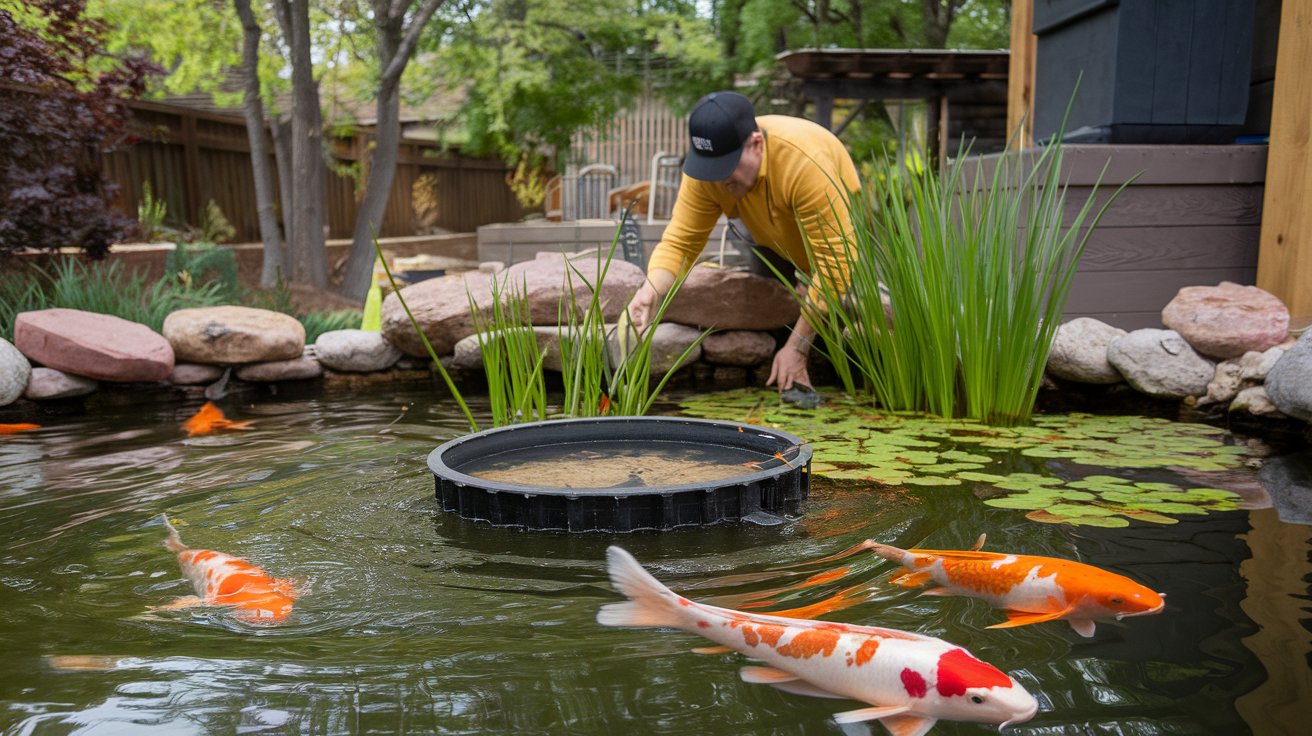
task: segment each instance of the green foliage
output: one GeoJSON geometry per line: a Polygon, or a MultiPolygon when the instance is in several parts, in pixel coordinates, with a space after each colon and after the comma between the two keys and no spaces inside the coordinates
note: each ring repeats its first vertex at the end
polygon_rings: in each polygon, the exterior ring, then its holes
{"type": "Polygon", "coordinates": [[[126,272],[121,262],[92,262],[71,258],[56,260],[48,273],[32,273],[0,279],[0,294],[5,297],[0,310],[6,337],[12,337],[13,318],[18,312],[52,308],[67,308],[112,315],[145,325],[158,332],[168,314],[179,309],[227,303],[221,283],[184,282],[167,278],[150,283],[142,273],[126,272]]]}
{"type": "Polygon", "coordinates": [[[217,246],[212,241],[190,244],[178,242],[173,251],[168,254],[165,263],[166,278],[175,279],[184,286],[195,284],[213,285],[220,297],[234,303],[240,301],[241,288],[235,256],[231,250],[217,246]]]}
{"type": "Polygon", "coordinates": [[[808,320],[825,340],[823,349],[848,392],[862,391],[886,408],[898,411],[927,411],[946,417],[963,416],[993,424],[1010,425],[1024,422],[1032,411],[1053,336],[1086,241],[1115,194],[1094,212],[1094,190],[1066,223],[1066,188],[1061,180],[1062,146],[1049,144],[1037,156],[1008,154],[974,162],[974,175],[967,175],[965,149],[941,175],[928,168],[918,171],[888,166],[882,175],[868,179],[866,192],[849,196],[854,232],[842,234],[851,266],[847,275],[808,277],[805,284],[823,295],[823,310],[806,307],[808,320]],[[881,300],[885,287],[893,309],[889,320],[881,300]]]}
{"type": "Polygon", "coordinates": [[[167,205],[165,201],[154,197],[149,181],[142,183],[142,199],[137,208],[137,219],[141,237],[148,242],[154,242],[160,237],[164,221],[167,215],[167,205]]]}
{"type": "Polygon", "coordinates": [[[361,322],[362,314],[361,310],[339,310],[335,311],[314,312],[296,316],[306,331],[306,344],[313,344],[319,336],[326,332],[358,328],[361,322]]]}
{"type": "Polygon", "coordinates": [[[537,421],[547,418],[546,391],[543,370],[545,351],[539,348],[524,296],[527,286],[517,291],[507,280],[505,291],[495,274],[491,280],[492,297],[489,309],[480,308],[469,294],[469,307],[479,346],[487,382],[494,427],[526,421],[537,421]]]}
{"type": "Polygon", "coordinates": [[[1245,448],[1225,442],[1225,433],[1210,426],[1137,416],[1037,415],[1030,426],[993,427],[972,421],[909,413],[875,412],[846,396],[828,394],[818,410],[802,410],[781,403],[774,391],[744,390],[696,397],[680,403],[683,414],[707,418],[740,421],[778,428],[810,440],[814,454],[812,472],[834,479],[876,483],[891,486],[961,486],[970,482],[989,506],[1027,511],[1027,517],[1038,522],[1098,526],[1127,526],[1131,521],[1174,524],[1177,516],[1237,509],[1240,497],[1228,490],[1204,487],[1209,474],[1241,470],[1248,453],[1245,448]],[[1127,478],[1111,474],[1118,468],[1128,470],[1127,478]],[[1144,480],[1147,472],[1154,472],[1154,480],[1144,480]]]}
{"type": "Polygon", "coordinates": [[[440,74],[448,87],[468,90],[460,113],[471,152],[500,155],[510,162],[518,161],[523,154],[567,150],[575,131],[605,123],[640,93],[646,80],[678,100],[694,99],[708,87],[728,84],[709,22],[696,17],[693,6],[655,6],[623,0],[533,0],[493,0],[485,10],[446,30],[435,53],[437,61],[425,67],[440,74]]]}
{"type": "Polygon", "coordinates": [[[209,199],[200,214],[198,239],[200,243],[214,244],[228,242],[236,236],[236,229],[226,217],[215,200],[209,199]]]}

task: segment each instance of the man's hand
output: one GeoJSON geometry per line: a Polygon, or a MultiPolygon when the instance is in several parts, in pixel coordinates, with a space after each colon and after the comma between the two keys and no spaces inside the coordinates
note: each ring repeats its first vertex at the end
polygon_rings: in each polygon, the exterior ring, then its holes
{"type": "Polygon", "coordinates": [[[663,269],[655,269],[648,276],[630,301],[627,307],[631,324],[638,333],[644,332],[654,319],[666,292],[670,289],[675,279],[674,274],[663,269]]]}
{"type": "Polygon", "coordinates": [[[812,387],[807,367],[808,357],[787,343],[774,357],[771,373],[766,383],[767,387],[777,382],[780,393],[792,388],[795,383],[808,387],[812,387]]]}
{"type": "Polygon", "coordinates": [[[650,324],[659,306],[661,299],[649,280],[644,282],[629,302],[627,309],[632,326],[638,333],[642,333],[650,324]]]}

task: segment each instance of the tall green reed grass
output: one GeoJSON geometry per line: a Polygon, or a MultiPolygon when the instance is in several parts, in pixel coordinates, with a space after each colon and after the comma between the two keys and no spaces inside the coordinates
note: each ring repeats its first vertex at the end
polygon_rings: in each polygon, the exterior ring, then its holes
{"type": "MultiPolygon", "coordinates": [[[[710,330],[703,333],[655,383],[650,378],[652,335],[686,276],[680,277],[664,298],[649,328],[640,335],[619,337],[605,321],[605,306],[601,300],[602,287],[618,246],[619,229],[604,257],[598,250],[595,271],[589,274],[567,257],[565,281],[558,307],[557,329],[564,394],[557,414],[549,414],[544,366],[547,350],[540,348],[525,301],[526,283],[518,292],[510,281],[502,282],[493,276],[491,306],[479,308],[472,294],[468,295],[484,368],[494,427],[555,416],[575,418],[609,415],[642,415],[649,411],[665,385],[710,330]],[[633,338],[632,348],[611,352],[611,339],[633,338]],[[585,307],[580,308],[574,279],[591,292],[585,307]]],[[[375,239],[375,246],[395,293],[450,392],[463,411],[473,431],[479,428],[456,384],[412,314],[375,239]]]]}
{"type": "Polygon", "coordinates": [[[1035,152],[1008,152],[991,159],[977,159],[969,172],[965,146],[941,174],[932,170],[906,172],[891,166],[846,201],[852,215],[852,232],[840,233],[850,264],[846,274],[814,275],[802,283],[823,295],[818,307],[803,304],[808,319],[822,338],[821,348],[847,393],[864,394],[893,411],[925,411],[945,417],[965,417],[1003,427],[1025,422],[1031,415],[1047,357],[1078,263],[1092,231],[1125,183],[1099,207],[1094,203],[1102,175],[1084,201],[1070,213],[1067,185],[1062,178],[1063,148],[1052,142],[1035,152]],[[882,283],[892,303],[890,320],[880,299],[882,283]]]}

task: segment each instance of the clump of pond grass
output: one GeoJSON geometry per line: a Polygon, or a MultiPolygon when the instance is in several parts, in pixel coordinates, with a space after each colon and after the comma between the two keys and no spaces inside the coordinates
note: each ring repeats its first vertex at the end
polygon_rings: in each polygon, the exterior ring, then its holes
{"type": "Polygon", "coordinates": [[[1115,197],[1115,193],[1095,212],[1094,198],[1102,177],[1070,220],[1064,223],[1068,197],[1062,177],[1062,145],[1050,142],[1037,152],[1007,153],[976,163],[973,174],[967,174],[965,147],[940,175],[932,170],[903,172],[891,167],[870,181],[865,192],[848,196],[853,231],[840,233],[850,263],[846,274],[814,273],[802,282],[822,295],[818,306],[803,304],[808,319],[823,339],[822,349],[848,393],[863,392],[886,408],[898,411],[926,411],[945,417],[966,417],[1003,427],[1023,423],[1031,414],[1047,357],[1078,263],[1092,230],[1115,197]],[[893,306],[890,320],[880,299],[882,283],[893,306]]]}
{"type": "Polygon", "coordinates": [[[308,345],[314,343],[318,337],[327,332],[358,328],[362,320],[362,310],[333,310],[329,311],[312,312],[295,316],[303,326],[306,334],[305,341],[308,345]]]}
{"type": "Polygon", "coordinates": [[[543,373],[544,350],[540,350],[525,300],[527,285],[520,291],[515,290],[507,279],[505,292],[494,274],[491,279],[492,305],[485,310],[477,306],[473,297],[469,294],[469,306],[486,376],[494,427],[518,422],[545,419],[547,412],[546,388],[543,373]]]}
{"type": "Polygon", "coordinates": [[[448,389],[464,415],[472,431],[477,431],[479,427],[472,413],[452,378],[448,372],[402,296],[400,287],[387,264],[386,260],[376,236],[373,239],[375,250],[387,276],[390,285],[393,291],[448,389]]]}
{"type": "Polygon", "coordinates": [[[13,322],[19,312],[55,308],[66,308],[111,315],[145,325],[158,332],[168,314],[182,308],[218,305],[226,302],[222,284],[164,278],[150,283],[142,272],[128,272],[120,261],[87,262],[76,258],[57,259],[47,270],[34,269],[0,279],[0,317],[6,339],[12,339],[13,322]]]}

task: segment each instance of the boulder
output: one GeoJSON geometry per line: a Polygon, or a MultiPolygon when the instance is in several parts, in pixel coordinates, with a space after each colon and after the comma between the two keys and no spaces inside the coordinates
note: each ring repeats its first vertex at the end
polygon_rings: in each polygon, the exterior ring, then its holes
{"type": "Polygon", "coordinates": [[[386,370],[393,366],[401,357],[401,352],[384,338],[380,332],[352,329],[325,332],[316,339],[314,347],[319,361],[323,366],[336,371],[365,373],[386,370]]]}
{"type": "MultiPolygon", "coordinates": [[[[544,370],[562,371],[562,359],[560,351],[558,331],[556,327],[538,326],[532,328],[535,338],[538,351],[546,351],[543,361],[544,370]]],[[[475,333],[464,338],[457,342],[453,350],[452,365],[461,370],[481,370],[483,366],[482,350],[479,333],[475,333]]],[[[482,339],[486,340],[495,339],[496,331],[483,334],[482,339]]]]}
{"type": "Polygon", "coordinates": [[[1302,334],[1295,344],[1280,357],[1268,373],[1264,384],[1267,392],[1275,406],[1286,415],[1306,421],[1312,421],[1312,330],[1302,334]]]}
{"type": "Polygon", "coordinates": [[[572,289],[574,303],[580,314],[587,308],[591,300],[594,286],[601,280],[600,303],[605,321],[614,323],[646,278],[641,268],[629,262],[614,258],[606,266],[604,254],[595,251],[566,255],[541,251],[534,260],[515,264],[496,276],[500,292],[504,294],[514,293],[524,300],[532,325],[555,326],[560,322],[562,298],[567,294],[567,282],[572,289]],[[604,281],[599,277],[605,269],[604,281]]]}
{"type": "Polygon", "coordinates": [[[167,379],[170,384],[181,386],[212,384],[222,378],[225,369],[218,366],[192,363],[177,363],[167,379]]]}
{"type": "Polygon", "coordinates": [[[81,396],[95,392],[98,388],[98,383],[92,379],[45,367],[32,368],[31,375],[23,397],[32,400],[48,400],[81,396]]]}
{"type": "MultiPolygon", "coordinates": [[[[439,356],[449,355],[458,341],[476,332],[470,313],[471,296],[477,308],[486,309],[492,305],[491,275],[481,272],[468,272],[429,279],[404,288],[400,292],[423,332],[439,356]]],[[[390,343],[409,356],[425,358],[429,356],[396,294],[392,293],[385,298],[382,305],[382,335],[390,343]]]]}
{"type": "Polygon", "coordinates": [[[1211,361],[1201,356],[1174,330],[1142,329],[1112,339],[1108,346],[1108,359],[1134,389],[1155,397],[1178,399],[1205,394],[1209,383],[1215,374],[1215,366],[1211,361]]]}
{"type": "Polygon", "coordinates": [[[1267,491],[1280,520],[1289,524],[1312,525],[1312,451],[1305,450],[1297,453],[1268,458],[1258,474],[1258,479],[1267,491]]]}
{"type": "Polygon", "coordinates": [[[168,340],[144,325],[114,316],[73,309],[54,308],[20,313],[14,320],[14,345],[32,361],[53,369],[102,381],[121,382],[151,382],[165,380],[173,369],[175,356],[168,340]]]}
{"type": "Polygon", "coordinates": [[[268,310],[236,306],[218,306],[184,309],[173,312],[164,320],[163,331],[179,360],[212,365],[234,365],[297,359],[305,347],[305,331],[300,322],[291,316],[268,310]]]}
{"type": "Polygon", "coordinates": [[[30,380],[32,368],[26,357],[6,339],[0,337],[0,406],[6,406],[12,403],[22,396],[30,380]]]}
{"type": "MultiPolygon", "coordinates": [[[[663,322],[656,326],[651,338],[650,355],[650,374],[654,379],[662,376],[676,364],[680,355],[700,337],[702,331],[685,325],[663,322]]],[[[611,361],[617,365],[621,357],[621,353],[617,330],[609,333],[608,349],[611,361]]],[[[702,348],[700,344],[688,354],[684,361],[678,363],[679,367],[684,367],[698,361],[702,354],[702,348]]]]}
{"type": "Polygon", "coordinates": [[[1237,358],[1249,351],[1264,351],[1283,342],[1288,334],[1290,316],[1287,308],[1277,297],[1255,286],[1246,286],[1222,281],[1218,286],[1198,286],[1182,288],[1162,312],[1162,321],[1165,326],[1177,332],[1199,353],[1216,358],[1237,358]]]}
{"type": "Polygon", "coordinates": [[[701,264],[692,269],[664,315],[663,321],[706,328],[711,327],[721,330],[770,330],[795,324],[800,314],[800,309],[791,291],[776,278],[769,278],[742,271],[733,271],[701,264]]]}
{"type": "Polygon", "coordinates": [[[1197,405],[1202,406],[1217,403],[1224,403],[1229,402],[1236,397],[1240,390],[1242,368],[1238,359],[1224,360],[1216,366],[1214,376],[1207,386],[1206,394],[1198,399],[1197,405]]]}
{"type": "Polygon", "coordinates": [[[1264,382],[1271,369],[1285,353],[1286,348],[1280,347],[1274,347],[1262,352],[1250,351],[1244,354],[1239,360],[1241,381],[1248,383],[1260,383],[1264,382]]]}
{"type": "Polygon", "coordinates": [[[730,366],[753,366],[769,360],[776,350],[776,339],[765,332],[741,330],[729,330],[708,335],[702,343],[703,356],[708,362],[730,366]]]}
{"type": "Polygon", "coordinates": [[[1048,371],[1059,378],[1087,384],[1116,384],[1125,379],[1107,358],[1107,348],[1112,339],[1127,334],[1125,330],[1112,326],[1093,318],[1081,317],[1062,324],[1056,330],[1046,366],[1048,371]]]}
{"type": "Polygon", "coordinates": [[[307,380],[321,377],[323,373],[322,365],[307,348],[307,352],[296,358],[243,365],[236,369],[235,374],[238,379],[251,382],[269,382],[307,380]]]}
{"type": "Polygon", "coordinates": [[[1239,391],[1230,404],[1229,411],[1234,412],[1245,412],[1254,416],[1263,417],[1279,417],[1283,415],[1271,400],[1264,386],[1250,386],[1239,391]]]}

